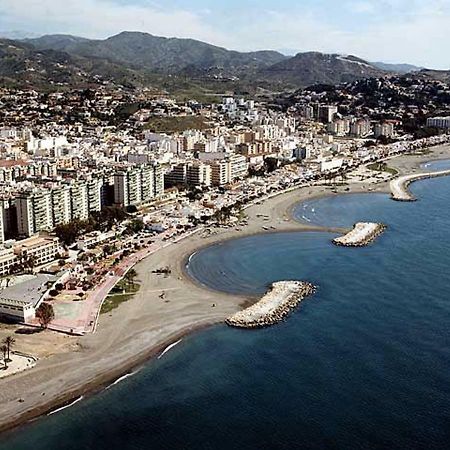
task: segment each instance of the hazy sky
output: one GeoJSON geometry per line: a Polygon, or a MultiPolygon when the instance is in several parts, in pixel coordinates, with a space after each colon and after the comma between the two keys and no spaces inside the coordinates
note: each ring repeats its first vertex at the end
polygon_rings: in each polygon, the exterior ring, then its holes
{"type": "Polygon", "coordinates": [[[313,50],[357,55],[370,60],[380,60],[388,62],[405,62],[436,68],[450,69],[450,0],[219,0],[0,0],[0,30],[5,31],[17,30],[40,34],[53,33],[66,33],[95,38],[104,38],[124,30],[143,31],[158,35],[194,38],[238,50],[275,49],[290,53],[313,50]]]}

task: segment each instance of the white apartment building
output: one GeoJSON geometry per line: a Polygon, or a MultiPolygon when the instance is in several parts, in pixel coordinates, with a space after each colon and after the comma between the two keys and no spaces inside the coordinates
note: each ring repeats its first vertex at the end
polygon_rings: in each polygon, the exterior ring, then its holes
{"type": "Polygon", "coordinates": [[[41,231],[49,231],[53,229],[52,197],[50,191],[40,190],[35,190],[19,194],[16,198],[16,202],[18,229],[19,234],[23,236],[30,236],[41,231]]]}
{"type": "Polygon", "coordinates": [[[386,137],[391,137],[395,134],[394,125],[392,122],[383,122],[381,123],[376,123],[374,127],[374,134],[376,138],[383,136],[386,137]]]}
{"type": "Polygon", "coordinates": [[[71,213],[72,219],[87,220],[89,215],[88,190],[86,184],[82,182],[78,182],[71,185],[70,189],[71,193],[71,213]]]}
{"type": "Polygon", "coordinates": [[[427,127],[431,127],[436,128],[450,130],[450,116],[446,116],[448,117],[438,117],[428,118],[427,121],[427,127]]]}
{"type": "Polygon", "coordinates": [[[53,217],[52,218],[54,226],[61,224],[66,224],[70,222],[72,218],[71,209],[71,194],[69,186],[62,186],[51,190],[51,195],[52,205],[51,205],[53,217]]]}
{"type": "Polygon", "coordinates": [[[197,162],[181,163],[176,165],[164,175],[165,182],[169,185],[182,185],[186,184],[192,186],[211,186],[211,165],[195,161],[197,162]]]}
{"type": "Polygon", "coordinates": [[[18,258],[13,249],[14,248],[10,248],[6,249],[0,250],[0,276],[4,276],[9,274],[11,270],[18,262],[18,258]]]}
{"type": "Polygon", "coordinates": [[[345,136],[349,134],[350,130],[350,121],[347,119],[337,119],[332,122],[328,123],[327,127],[327,131],[337,136],[345,136]]]}
{"type": "Polygon", "coordinates": [[[101,202],[102,195],[103,179],[99,178],[93,178],[87,182],[87,191],[88,209],[89,213],[97,212],[101,211],[102,205],[102,200],[101,202]]]}
{"type": "Polygon", "coordinates": [[[366,119],[360,119],[353,121],[350,126],[350,134],[356,137],[364,137],[370,134],[371,132],[371,128],[370,121],[366,119]]]}
{"type": "Polygon", "coordinates": [[[228,160],[230,165],[230,176],[232,182],[237,179],[244,178],[248,173],[248,166],[247,159],[245,156],[237,154],[230,155],[228,160]]]}
{"type": "Polygon", "coordinates": [[[338,113],[338,109],[337,106],[329,105],[320,105],[318,109],[318,119],[324,121],[322,122],[328,123],[332,121],[337,113],[338,113]]]}
{"type": "Polygon", "coordinates": [[[211,164],[211,181],[213,185],[217,186],[221,186],[226,184],[231,181],[230,170],[230,166],[229,162],[224,160],[214,161],[211,164]]]}
{"type": "Polygon", "coordinates": [[[17,243],[14,247],[14,253],[21,258],[32,258],[36,267],[56,260],[61,250],[60,244],[58,238],[54,237],[36,235],[29,238],[17,242],[17,243]]]}
{"type": "Polygon", "coordinates": [[[114,176],[114,202],[125,207],[132,205],[137,206],[141,204],[146,203],[161,195],[164,191],[164,179],[161,167],[158,165],[143,165],[145,166],[130,167],[118,172],[114,176]]]}
{"type": "Polygon", "coordinates": [[[188,185],[195,186],[211,186],[211,166],[207,164],[199,163],[192,163],[187,166],[186,177],[186,181],[188,185]]]}

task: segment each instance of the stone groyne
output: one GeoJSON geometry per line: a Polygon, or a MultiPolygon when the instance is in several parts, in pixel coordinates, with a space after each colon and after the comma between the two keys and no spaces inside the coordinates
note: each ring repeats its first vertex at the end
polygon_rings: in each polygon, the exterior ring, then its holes
{"type": "Polygon", "coordinates": [[[386,225],[379,223],[364,222],[360,222],[355,224],[352,230],[345,235],[337,238],[333,239],[333,243],[338,246],[355,247],[360,247],[365,246],[369,244],[377,238],[386,229],[386,225]]]}
{"type": "Polygon", "coordinates": [[[400,201],[407,202],[416,201],[416,198],[412,195],[408,189],[408,187],[412,182],[423,179],[443,176],[450,175],[450,170],[444,170],[435,172],[421,173],[406,175],[395,179],[391,181],[390,186],[391,194],[391,198],[396,201],[400,201]]]}
{"type": "Polygon", "coordinates": [[[280,281],[273,283],[271,289],[255,304],[241,311],[226,319],[226,323],[231,326],[243,328],[261,328],[275,324],[283,320],[304,298],[313,294],[316,288],[313,284],[307,282],[297,281],[280,281]]]}

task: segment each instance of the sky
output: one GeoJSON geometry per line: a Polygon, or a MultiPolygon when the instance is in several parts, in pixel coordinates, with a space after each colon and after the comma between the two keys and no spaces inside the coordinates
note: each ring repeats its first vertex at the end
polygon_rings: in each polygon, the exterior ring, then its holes
{"type": "Polygon", "coordinates": [[[450,69],[450,0],[173,0],[0,0],[0,31],[5,32],[17,31],[31,35],[62,33],[102,39],[123,31],[141,31],[160,36],[194,38],[227,48],[243,51],[267,49],[278,50],[288,54],[306,51],[316,51],[356,55],[371,61],[406,63],[437,69],[450,69]]]}

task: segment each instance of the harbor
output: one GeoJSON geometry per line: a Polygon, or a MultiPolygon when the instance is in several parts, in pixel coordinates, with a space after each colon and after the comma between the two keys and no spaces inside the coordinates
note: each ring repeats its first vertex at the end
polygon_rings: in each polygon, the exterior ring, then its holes
{"type": "Polygon", "coordinates": [[[369,245],[372,242],[380,235],[383,233],[387,226],[381,223],[363,222],[359,222],[354,225],[353,229],[343,236],[333,239],[333,243],[338,246],[353,247],[360,247],[369,245]]]}
{"type": "Polygon", "coordinates": [[[260,328],[272,325],[282,321],[303,299],[311,295],[315,292],[315,286],[309,282],[297,281],[280,281],[272,284],[271,289],[255,304],[237,313],[226,319],[227,324],[234,327],[245,328],[260,328]]]}

